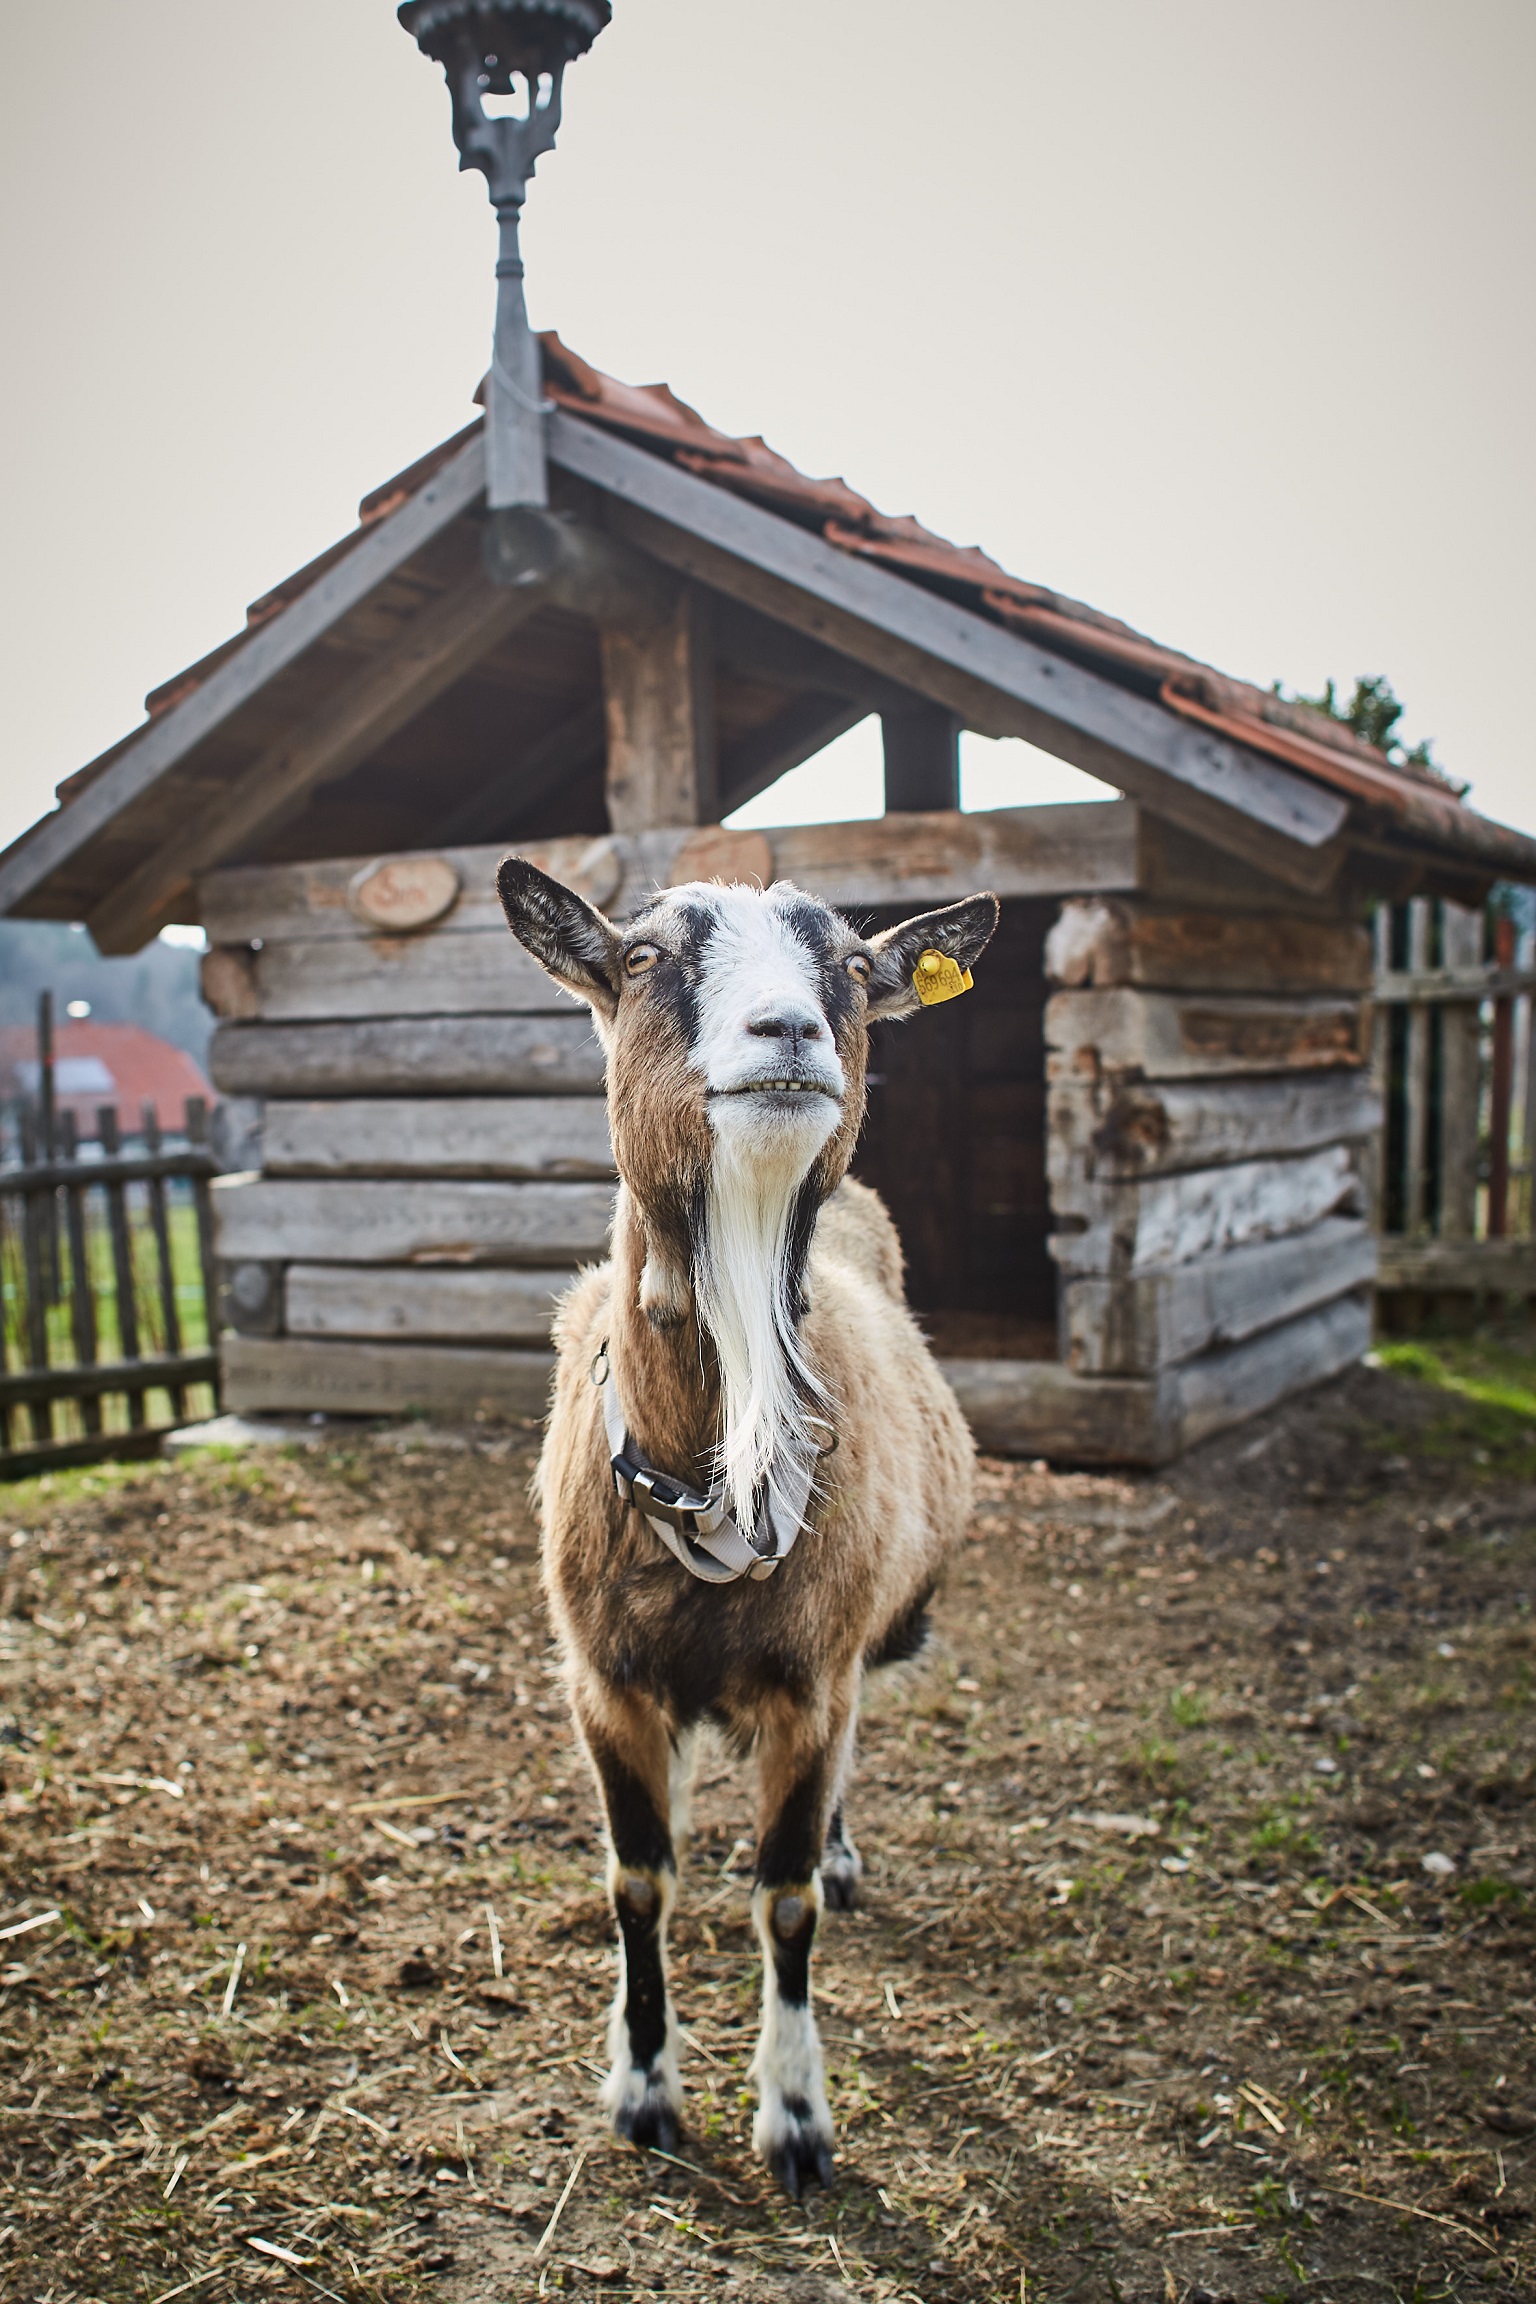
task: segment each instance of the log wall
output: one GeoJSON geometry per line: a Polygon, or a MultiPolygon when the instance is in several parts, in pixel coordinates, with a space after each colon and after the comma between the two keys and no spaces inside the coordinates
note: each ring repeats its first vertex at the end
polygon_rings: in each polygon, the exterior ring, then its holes
{"type": "Polygon", "coordinates": [[[1363,1169],[1380,1123],[1380,1098],[1368,1071],[1371,943],[1363,925],[1166,907],[1127,895],[1069,900],[1047,940],[1047,1144],[1063,1367],[1078,1378],[1140,1384],[1141,1413],[1170,1454],[1356,1359],[1368,1341],[1376,1254],[1363,1169]]]}
{"type": "MultiPolygon", "coordinates": [[[[1056,1275],[1058,1357],[945,1361],[982,1444],[1083,1461],[1155,1462],[1343,1366],[1366,1346],[1375,1258],[1360,1182],[1380,1103],[1365,1064],[1371,955],[1365,931],[1318,902],[1194,901],[1225,881],[1187,837],[1174,855],[1164,828],[1123,803],[729,835],[714,827],[537,844],[535,860],[620,915],[658,886],[689,877],[789,877],[863,918],[896,904],[911,911],[989,885],[1053,927],[1024,963],[1005,938],[972,1022],[1012,1003],[1046,1049],[1039,1199],[1023,1249],[1056,1275]]],[[[202,884],[206,995],[221,1017],[209,1057],[229,1142],[250,1164],[213,1188],[225,1285],[225,1396],[232,1409],[539,1415],[548,1386],[550,1309],[579,1264],[604,1253],[614,1185],[599,1048],[586,1017],[532,966],[500,921],[493,847],[444,851],[458,894],[434,920],[411,932],[382,928],[355,909],[367,859],[220,871],[202,884]]]]}

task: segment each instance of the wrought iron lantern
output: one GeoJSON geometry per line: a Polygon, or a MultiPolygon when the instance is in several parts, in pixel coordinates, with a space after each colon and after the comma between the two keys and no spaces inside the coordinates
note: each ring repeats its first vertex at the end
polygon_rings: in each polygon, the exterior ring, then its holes
{"type": "Polygon", "coordinates": [[[567,64],[586,52],[611,19],[611,0],[405,0],[396,13],[424,53],[442,66],[450,89],[453,133],[462,168],[483,172],[499,224],[497,309],[486,407],[487,497],[493,514],[505,507],[547,504],[539,349],[528,326],[519,240],[520,211],[538,158],[553,148],[561,116],[562,79],[567,64]],[[487,111],[487,98],[499,100],[495,111],[487,111]]]}

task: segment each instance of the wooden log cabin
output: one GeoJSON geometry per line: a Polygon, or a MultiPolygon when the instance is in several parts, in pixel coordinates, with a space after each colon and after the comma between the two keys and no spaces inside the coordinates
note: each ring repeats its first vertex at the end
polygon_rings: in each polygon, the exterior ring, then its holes
{"type": "Polygon", "coordinates": [[[1425,895],[1477,906],[1495,878],[1536,879],[1536,843],[1478,817],[1434,771],[1395,766],[1340,726],[1150,642],[1118,623],[712,428],[664,388],[625,388],[543,338],[551,505],[520,558],[503,522],[486,572],[483,439],[477,422],[364,501],[357,530],[251,607],[246,630],[148,698],[149,721],[62,786],[57,806],[0,859],[0,912],[86,921],[103,952],[131,952],[171,920],[204,923],[214,1074],[235,1169],[215,1186],[224,1287],[223,1399],[235,1411],[539,1416],[546,1397],[550,1307],[578,1263],[603,1254],[613,1183],[596,1040],[505,931],[493,893],[496,860],[516,847],[618,915],[682,878],[790,878],[872,925],[983,887],[1001,895],[1003,924],[968,1000],[935,1023],[879,1028],[858,1171],[883,1191],[904,1236],[912,1295],[984,1446],[1069,1461],[1153,1464],[1351,1363],[1368,1344],[1375,1259],[1366,1186],[1381,1104],[1368,1067],[1371,905],[1425,895]],[[870,713],[884,725],[886,814],[876,820],[745,834],[719,821],[870,713]],[[1028,739],[1124,795],[1100,804],[959,811],[961,730],[1028,739]]]}

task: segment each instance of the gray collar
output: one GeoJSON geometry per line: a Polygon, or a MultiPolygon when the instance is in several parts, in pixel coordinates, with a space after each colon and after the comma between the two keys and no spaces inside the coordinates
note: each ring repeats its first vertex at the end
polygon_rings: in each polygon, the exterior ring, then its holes
{"type": "Polygon", "coordinates": [[[709,1583],[722,1584],[742,1579],[766,1580],[789,1553],[803,1527],[814,1480],[814,1459],[776,1458],[770,1477],[765,1514],[754,1539],[747,1538],[726,1508],[723,1480],[703,1496],[651,1466],[629,1437],[605,1339],[593,1363],[590,1380],[602,1391],[604,1420],[615,1489],[620,1498],[640,1511],[650,1528],[692,1575],[709,1583]]]}

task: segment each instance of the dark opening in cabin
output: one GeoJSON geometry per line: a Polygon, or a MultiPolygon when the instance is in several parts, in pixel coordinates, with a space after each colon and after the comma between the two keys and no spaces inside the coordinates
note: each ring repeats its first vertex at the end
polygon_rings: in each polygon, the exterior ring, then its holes
{"type": "MultiPolygon", "coordinates": [[[[907,1259],[909,1300],[941,1353],[953,1357],[1053,1359],[1057,1351],[1055,1270],[1046,1247],[1049,1222],[1045,1165],[1044,939],[1058,906],[1053,902],[1005,901],[999,929],[976,971],[974,989],[958,1001],[871,1032],[869,1114],[854,1171],[883,1195],[900,1232],[907,1259]]],[[[906,913],[895,908],[869,915],[870,930],[893,924],[906,913]]]]}

